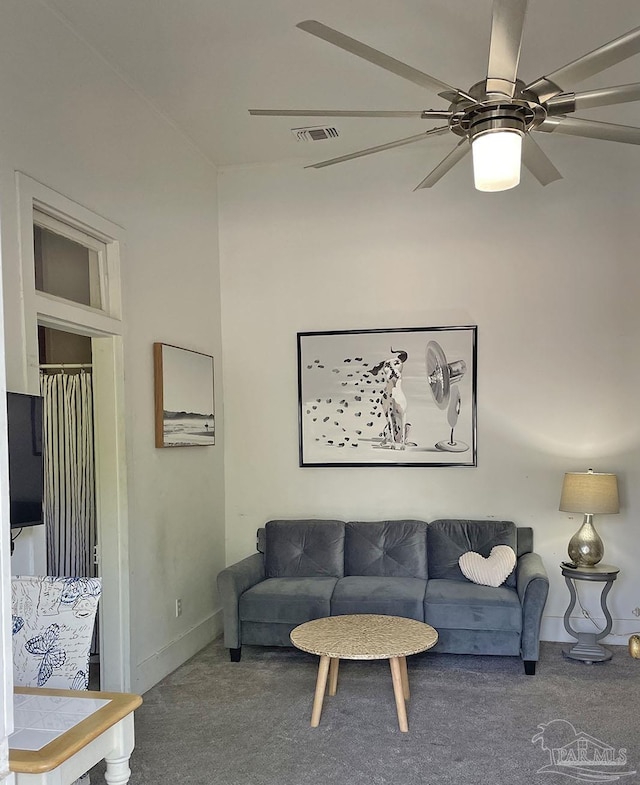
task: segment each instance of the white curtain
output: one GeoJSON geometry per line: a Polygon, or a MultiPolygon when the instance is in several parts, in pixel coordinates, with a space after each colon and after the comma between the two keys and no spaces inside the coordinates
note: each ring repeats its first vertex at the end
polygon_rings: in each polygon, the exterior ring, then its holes
{"type": "Polygon", "coordinates": [[[84,371],[78,374],[56,373],[42,373],[41,378],[41,393],[43,397],[43,444],[45,479],[44,498],[44,515],[47,545],[47,571],[51,576],[95,577],[94,552],[96,541],[96,521],[94,467],[92,382],[91,373],[84,371]]]}

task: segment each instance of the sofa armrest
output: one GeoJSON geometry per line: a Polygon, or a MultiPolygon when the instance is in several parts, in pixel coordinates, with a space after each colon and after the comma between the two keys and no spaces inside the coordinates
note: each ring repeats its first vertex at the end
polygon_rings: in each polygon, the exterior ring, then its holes
{"type": "Polygon", "coordinates": [[[548,594],[549,584],[548,576],[541,558],[537,553],[526,553],[520,557],[517,564],[516,579],[516,587],[522,607],[523,620],[522,624],[521,647],[522,659],[526,661],[537,661],[539,654],[539,638],[542,615],[548,594]]]}
{"type": "Polygon", "coordinates": [[[262,553],[256,553],[226,568],[219,573],[217,579],[217,585],[222,604],[224,623],[224,645],[232,650],[240,647],[239,600],[242,593],[265,578],[264,559],[262,553]]]}

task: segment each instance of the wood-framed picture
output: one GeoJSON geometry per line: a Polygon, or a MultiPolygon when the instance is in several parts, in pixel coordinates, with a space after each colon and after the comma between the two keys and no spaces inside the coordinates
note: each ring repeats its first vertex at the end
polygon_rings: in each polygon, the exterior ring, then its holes
{"type": "Polygon", "coordinates": [[[154,343],[155,423],[155,439],[156,447],[206,446],[215,444],[214,371],[214,361],[212,356],[162,343],[154,343]]]}
{"type": "Polygon", "coordinates": [[[297,333],[299,422],[299,466],[429,466],[476,466],[477,326],[455,326],[313,332],[297,333]]]}

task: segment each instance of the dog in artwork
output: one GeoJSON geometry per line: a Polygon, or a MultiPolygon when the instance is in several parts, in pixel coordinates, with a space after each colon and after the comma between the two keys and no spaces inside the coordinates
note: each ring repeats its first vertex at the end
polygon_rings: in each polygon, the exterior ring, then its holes
{"type": "Polygon", "coordinates": [[[402,388],[402,373],[404,364],[408,356],[406,351],[395,351],[391,346],[391,353],[395,356],[380,362],[371,369],[371,373],[376,376],[380,374],[384,382],[381,402],[385,419],[385,423],[382,446],[401,450],[405,449],[409,425],[407,421],[407,400],[402,388]]]}

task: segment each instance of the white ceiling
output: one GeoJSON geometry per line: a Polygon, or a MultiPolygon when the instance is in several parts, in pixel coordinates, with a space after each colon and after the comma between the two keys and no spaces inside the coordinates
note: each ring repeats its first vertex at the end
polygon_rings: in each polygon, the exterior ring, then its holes
{"type": "MultiPolygon", "coordinates": [[[[296,160],[306,164],[425,131],[439,122],[402,119],[331,119],[341,136],[336,140],[308,143],[295,141],[290,128],[323,123],[322,119],[249,117],[248,108],[395,109],[447,108],[438,96],[295,28],[304,19],[316,19],[463,90],[486,75],[492,0],[42,0],[161,113],[171,120],[210,160],[221,166],[296,160]]],[[[530,0],[519,74],[527,82],[549,72],[640,24],[640,8],[637,0],[530,0]]],[[[577,89],[640,82],[640,59],[640,54],[580,85],[577,89]]],[[[584,117],[640,126],[640,102],[577,113],[584,117]]],[[[455,139],[448,135],[424,140],[435,165],[455,144],[455,139]]],[[[539,134],[536,138],[560,168],[562,162],[554,152],[555,139],[539,134]]],[[[574,144],[609,146],[618,143],[578,140],[574,144]]],[[[629,155],[640,155],[639,147],[629,146],[629,155]]]]}

